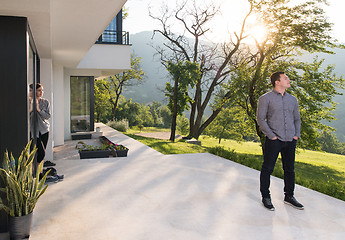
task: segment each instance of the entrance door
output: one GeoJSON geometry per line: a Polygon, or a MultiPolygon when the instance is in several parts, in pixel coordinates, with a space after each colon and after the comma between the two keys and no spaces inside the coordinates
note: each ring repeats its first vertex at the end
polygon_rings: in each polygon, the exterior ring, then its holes
{"type": "Polygon", "coordinates": [[[91,76],[70,76],[71,102],[71,119],[70,117],[71,125],[71,133],[79,132],[94,131],[94,78],[91,76]]]}

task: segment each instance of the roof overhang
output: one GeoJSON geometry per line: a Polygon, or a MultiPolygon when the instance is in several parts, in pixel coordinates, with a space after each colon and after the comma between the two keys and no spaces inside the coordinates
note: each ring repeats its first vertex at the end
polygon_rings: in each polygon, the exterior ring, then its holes
{"type": "Polygon", "coordinates": [[[18,0],[1,0],[0,9],[0,15],[27,17],[34,39],[39,54],[41,58],[50,58],[55,62],[63,66],[71,68],[76,67],[86,54],[111,21],[121,9],[127,0],[32,0],[28,1],[18,0]]]}

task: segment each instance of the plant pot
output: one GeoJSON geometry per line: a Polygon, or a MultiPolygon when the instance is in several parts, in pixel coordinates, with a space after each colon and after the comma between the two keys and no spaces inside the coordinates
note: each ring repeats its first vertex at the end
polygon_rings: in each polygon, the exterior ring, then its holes
{"type": "Polygon", "coordinates": [[[79,151],[80,159],[95,158],[108,158],[110,154],[111,151],[109,150],[96,150],[92,151],[79,151]]]}
{"type": "Polygon", "coordinates": [[[116,150],[116,156],[119,157],[127,157],[128,149],[123,149],[119,150],[116,150]]]}
{"type": "Polygon", "coordinates": [[[24,216],[14,217],[10,216],[9,219],[9,227],[10,239],[13,240],[25,239],[29,239],[31,227],[32,222],[33,212],[29,214],[24,216]]]}

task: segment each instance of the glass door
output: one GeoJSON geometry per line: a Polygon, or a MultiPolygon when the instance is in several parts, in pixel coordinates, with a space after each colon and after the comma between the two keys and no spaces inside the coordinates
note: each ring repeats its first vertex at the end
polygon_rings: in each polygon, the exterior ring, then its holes
{"type": "Polygon", "coordinates": [[[71,115],[70,119],[71,123],[71,133],[79,132],[94,131],[94,123],[93,100],[94,99],[93,92],[93,86],[94,88],[93,81],[94,81],[93,77],[87,76],[70,76],[71,106],[71,115]]]}

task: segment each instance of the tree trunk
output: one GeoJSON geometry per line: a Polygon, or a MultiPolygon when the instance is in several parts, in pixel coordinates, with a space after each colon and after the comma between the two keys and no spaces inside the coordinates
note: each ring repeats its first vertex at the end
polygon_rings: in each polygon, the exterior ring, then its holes
{"type": "Polygon", "coordinates": [[[178,83],[178,79],[175,79],[174,88],[173,105],[173,112],[172,116],[171,131],[170,140],[174,142],[175,138],[176,127],[177,111],[177,101],[178,83]]]}

